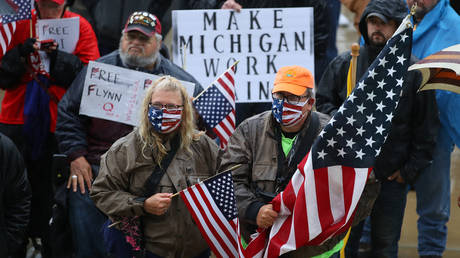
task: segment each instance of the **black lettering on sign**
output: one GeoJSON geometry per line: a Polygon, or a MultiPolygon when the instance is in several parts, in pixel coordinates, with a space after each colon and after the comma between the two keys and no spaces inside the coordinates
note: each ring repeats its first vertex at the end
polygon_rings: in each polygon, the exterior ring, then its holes
{"type": "Polygon", "coordinates": [[[305,31],[302,31],[302,36],[299,36],[299,35],[296,31],[294,35],[295,35],[295,49],[297,52],[298,48],[298,44],[302,50],[305,50],[305,31]]]}
{"type": "Polygon", "coordinates": [[[261,29],[261,27],[257,18],[258,13],[259,15],[259,11],[258,9],[254,15],[254,11],[250,11],[250,29],[253,30],[254,28],[254,24],[258,25],[257,26],[257,29],[261,29]]]}
{"type": "Polygon", "coordinates": [[[274,63],[275,59],[277,56],[278,55],[273,55],[273,58],[269,58],[271,57],[271,55],[267,55],[266,57],[267,63],[267,68],[266,73],[270,74],[270,68],[272,68],[272,73],[275,74],[278,70],[275,65],[274,63]]]}
{"type": "Polygon", "coordinates": [[[266,81],[266,85],[264,85],[264,82],[260,81],[259,84],[259,100],[268,100],[269,98],[270,92],[269,90],[270,86],[270,82],[268,81],[266,81]]]}
{"type": "Polygon", "coordinates": [[[184,37],[184,36],[181,35],[179,41],[180,41],[179,44],[181,50],[184,47],[182,46],[186,46],[187,50],[188,48],[190,52],[188,53],[193,54],[193,37],[191,34],[186,41],[184,37]]]}
{"type": "MultiPolygon", "coordinates": [[[[222,38],[223,40],[223,36],[224,35],[221,34],[217,35],[214,39],[214,47],[215,51],[219,53],[223,53],[224,50],[223,49],[221,50],[218,49],[217,44],[218,46],[217,42],[217,39],[222,38]]],[[[222,43],[221,46],[223,45],[222,43]]]]}
{"type": "Polygon", "coordinates": [[[215,77],[216,77],[220,60],[220,58],[218,58],[217,57],[217,62],[215,62],[216,59],[212,58],[209,59],[209,65],[208,63],[208,59],[203,59],[204,63],[206,75],[208,78],[210,75],[212,69],[212,76],[215,77]]]}
{"type": "Polygon", "coordinates": [[[274,23],[273,28],[283,28],[282,22],[282,18],[280,17],[282,13],[282,10],[278,9],[279,10],[274,10],[274,23]]]}
{"type": "Polygon", "coordinates": [[[48,33],[50,35],[68,35],[70,34],[70,30],[69,27],[53,27],[48,25],[44,25],[43,27],[43,31],[44,33],[48,33]]]}
{"type": "Polygon", "coordinates": [[[252,56],[247,56],[247,75],[250,75],[251,73],[250,69],[252,66],[252,69],[255,75],[258,75],[258,73],[256,69],[257,61],[256,57],[252,56]]]}
{"type": "Polygon", "coordinates": [[[211,26],[212,24],[212,29],[214,30],[218,29],[216,27],[216,12],[212,12],[212,17],[209,17],[209,14],[206,12],[204,12],[203,21],[204,31],[208,30],[207,29],[206,24],[210,25],[211,26]]]}
{"type": "Polygon", "coordinates": [[[237,48],[237,53],[241,53],[241,34],[237,34],[236,37],[237,38],[235,41],[234,36],[234,34],[232,34],[230,35],[231,47],[231,53],[233,53],[235,52],[234,48],[235,44],[237,48]]]}
{"type": "Polygon", "coordinates": [[[236,12],[232,11],[231,10],[228,23],[227,30],[231,30],[232,25],[234,25],[236,30],[239,30],[235,15],[235,13],[236,12]]]}
{"type": "Polygon", "coordinates": [[[269,42],[264,45],[264,38],[266,37],[271,38],[270,34],[266,33],[265,33],[260,36],[259,44],[260,48],[263,52],[269,52],[271,50],[272,44],[273,43],[269,42]]]}

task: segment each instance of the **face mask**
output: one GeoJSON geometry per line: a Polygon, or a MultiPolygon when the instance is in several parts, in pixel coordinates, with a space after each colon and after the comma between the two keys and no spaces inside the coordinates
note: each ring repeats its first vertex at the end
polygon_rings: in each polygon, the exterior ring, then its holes
{"type": "Polygon", "coordinates": [[[282,125],[286,127],[290,127],[295,125],[302,119],[304,115],[302,111],[303,106],[307,103],[308,99],[304,102],[300,102],[293,104],[288,103],[283,100],[277,99],[273,99],[272,113],[276,121],[282,125]]]}
{"type": "Polygon", "coordinates": [[[148,114],[148,118],[154,129],[156,131],[160,133],[165,134],[169,133],[175,130],[180,124],[181,120],[182,110],[180,109],[174,110],[160,109],[154,108],[156,107],[149,106],[148,114]]]}

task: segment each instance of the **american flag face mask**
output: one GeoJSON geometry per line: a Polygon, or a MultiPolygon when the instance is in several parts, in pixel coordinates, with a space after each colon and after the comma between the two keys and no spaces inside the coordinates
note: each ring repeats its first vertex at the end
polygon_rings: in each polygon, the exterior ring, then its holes
{"type": "Polygon", "coordinates": [[[156,131],[160,133],[165,134],[169,133],[177,129],[180,124],[182,115],[182,109],[174,109],[170,110],[165,108],[159,109],[149,105],[148,118],[154,129],[156,131]]]}
{"type": "Polygon", "coordinates": [[[282,125],[286,127],[290,127],[295,125],[302,119],[304,115],[302,111],[303,106],[307,103],[308,99],[304,102],[298,102],[294,104],[288,103],[283,100],[285,99],[275,99],[274,97],[272,107],[272,113],[276,121],[282,125]]]}

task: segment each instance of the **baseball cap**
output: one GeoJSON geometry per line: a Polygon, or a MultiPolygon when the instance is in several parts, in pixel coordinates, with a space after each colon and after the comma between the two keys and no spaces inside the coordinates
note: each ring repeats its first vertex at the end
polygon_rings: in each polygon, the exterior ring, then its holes
{"type": "Polygon", "coordinates": [[[124,32],[132,31],[135,30],[140,32],[144,34],[149,37],[153,36],[155,33],[160,34],[161,34],[161,26],[160,22],[156,16],[147,12],[134,12],[134,13],[130,15],[126,23],[124,30],[124,32]]]}
{"type": "MultiPolygon", "coordinates": [[[[65,1],[66,0],[50,0],[52,1],[58,4],[58,5],[62,5],[65,1]]],[[[36,0],[38,2],[41,0],[36,0]]]]}
{"type": "Polygon", "coordinates": [[[384,23],[388,23],[388,19],[382,14],[375,12],[371,12],[373,13],[369,13],[366,18],[367,19],[369,19],[371,17],[377,17],[381,19],[384,23]]]}
{"type": "Polygon", "coordinates": [[[303,67],[295,65],[296,66],[286,66],[279,69],[276,75],[273,88],[272,93],[283,91],[291,93],[298,96],[304,94],[307,88],[314,89],[314,81],[311,72],[307,69],[303,67]]]}

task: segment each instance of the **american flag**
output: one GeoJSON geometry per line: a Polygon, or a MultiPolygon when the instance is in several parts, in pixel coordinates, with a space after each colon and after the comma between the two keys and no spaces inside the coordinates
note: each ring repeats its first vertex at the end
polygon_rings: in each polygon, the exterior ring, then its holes
{"type": "Polygon", "coordinates": [[[221,148],[225,148],[228,142],[228,140],[235,130],[235,83],[234,79],[235,73],[235,64],[234,64],[212,83],[213,84],[194,100],[194,104],[199,114],[203,117],[204,121],[216,134],[219,138],[221,148]]]}
{"type": "Polygon", "coordinates": [[[173,131],[181,124],[176,121],[181,118],[181,110],[153,109],[155,108],[151,109],[150,109],[148,113],[149,117],[153,120],[153,124],[152,124],[156,130],[161,131],[164,133],[168,133],[173,131]]]}
{"type": "Polygon", "coordinates": [[[285,103],[284,100],[277,99],[273,99],[273,104],[272,104],[274,112],[280,113],[279,112],[278,110],[282,110],[282,114],[279,115],[281,116],[275,115],[275,119],[279,122],[281,122],[285,126],[293,125],[303,118],[302,116],[296,116],[297,112],[301,111],[303,106],[299,106],[288,103],[285,103]],[[281,120],[282,117],[282,121],[277,120],[281,120]]]}
{"type": "Polygon", "coordinates": [[[4,8],[10,6],[12,9],[17,10],[17,14],[12,15],[6,14],[0,14],[0,20],[2,24],[0,28],[0,53],[1,57],[5,54],[11,42],[14,33],[16,29],[16,21],[21,20],[31,19],[31,0],[0,0],[0,5],[4,11],[9,8],[4,8]]]}
{"type": "MultiPolygon", "coordinates": [[[[264,256],[269,257],[276,257],[305,245],[319,245],[331,237],[344,232],[350,227],[353,218],[354,212],[374,163],[375,159],[389,132],[394,112],[399,100],[411,53],[412,30],[407,17],[363,76],[351,94],[317,138],[311,150],[299,165],[288,186],[273,201],[273,208],[279,212],[279,216],[272,227],[268,237],[269,241],[264,256]]],[[[263,233],[259,238],[268,238],[263,233]]]]}
{"type": "Polygon", "coordinates": [[[233,182],[230,170],[219,174],[209,179],[192,186],[180,192],[181,196],[188,208],[194,220],[198,226],[202,235],[210,246],[214,254],[220,257],[238,257],[241,250],[241,245],[239,239],[239,225],[238,216],[234,194],[233,182]]]}

